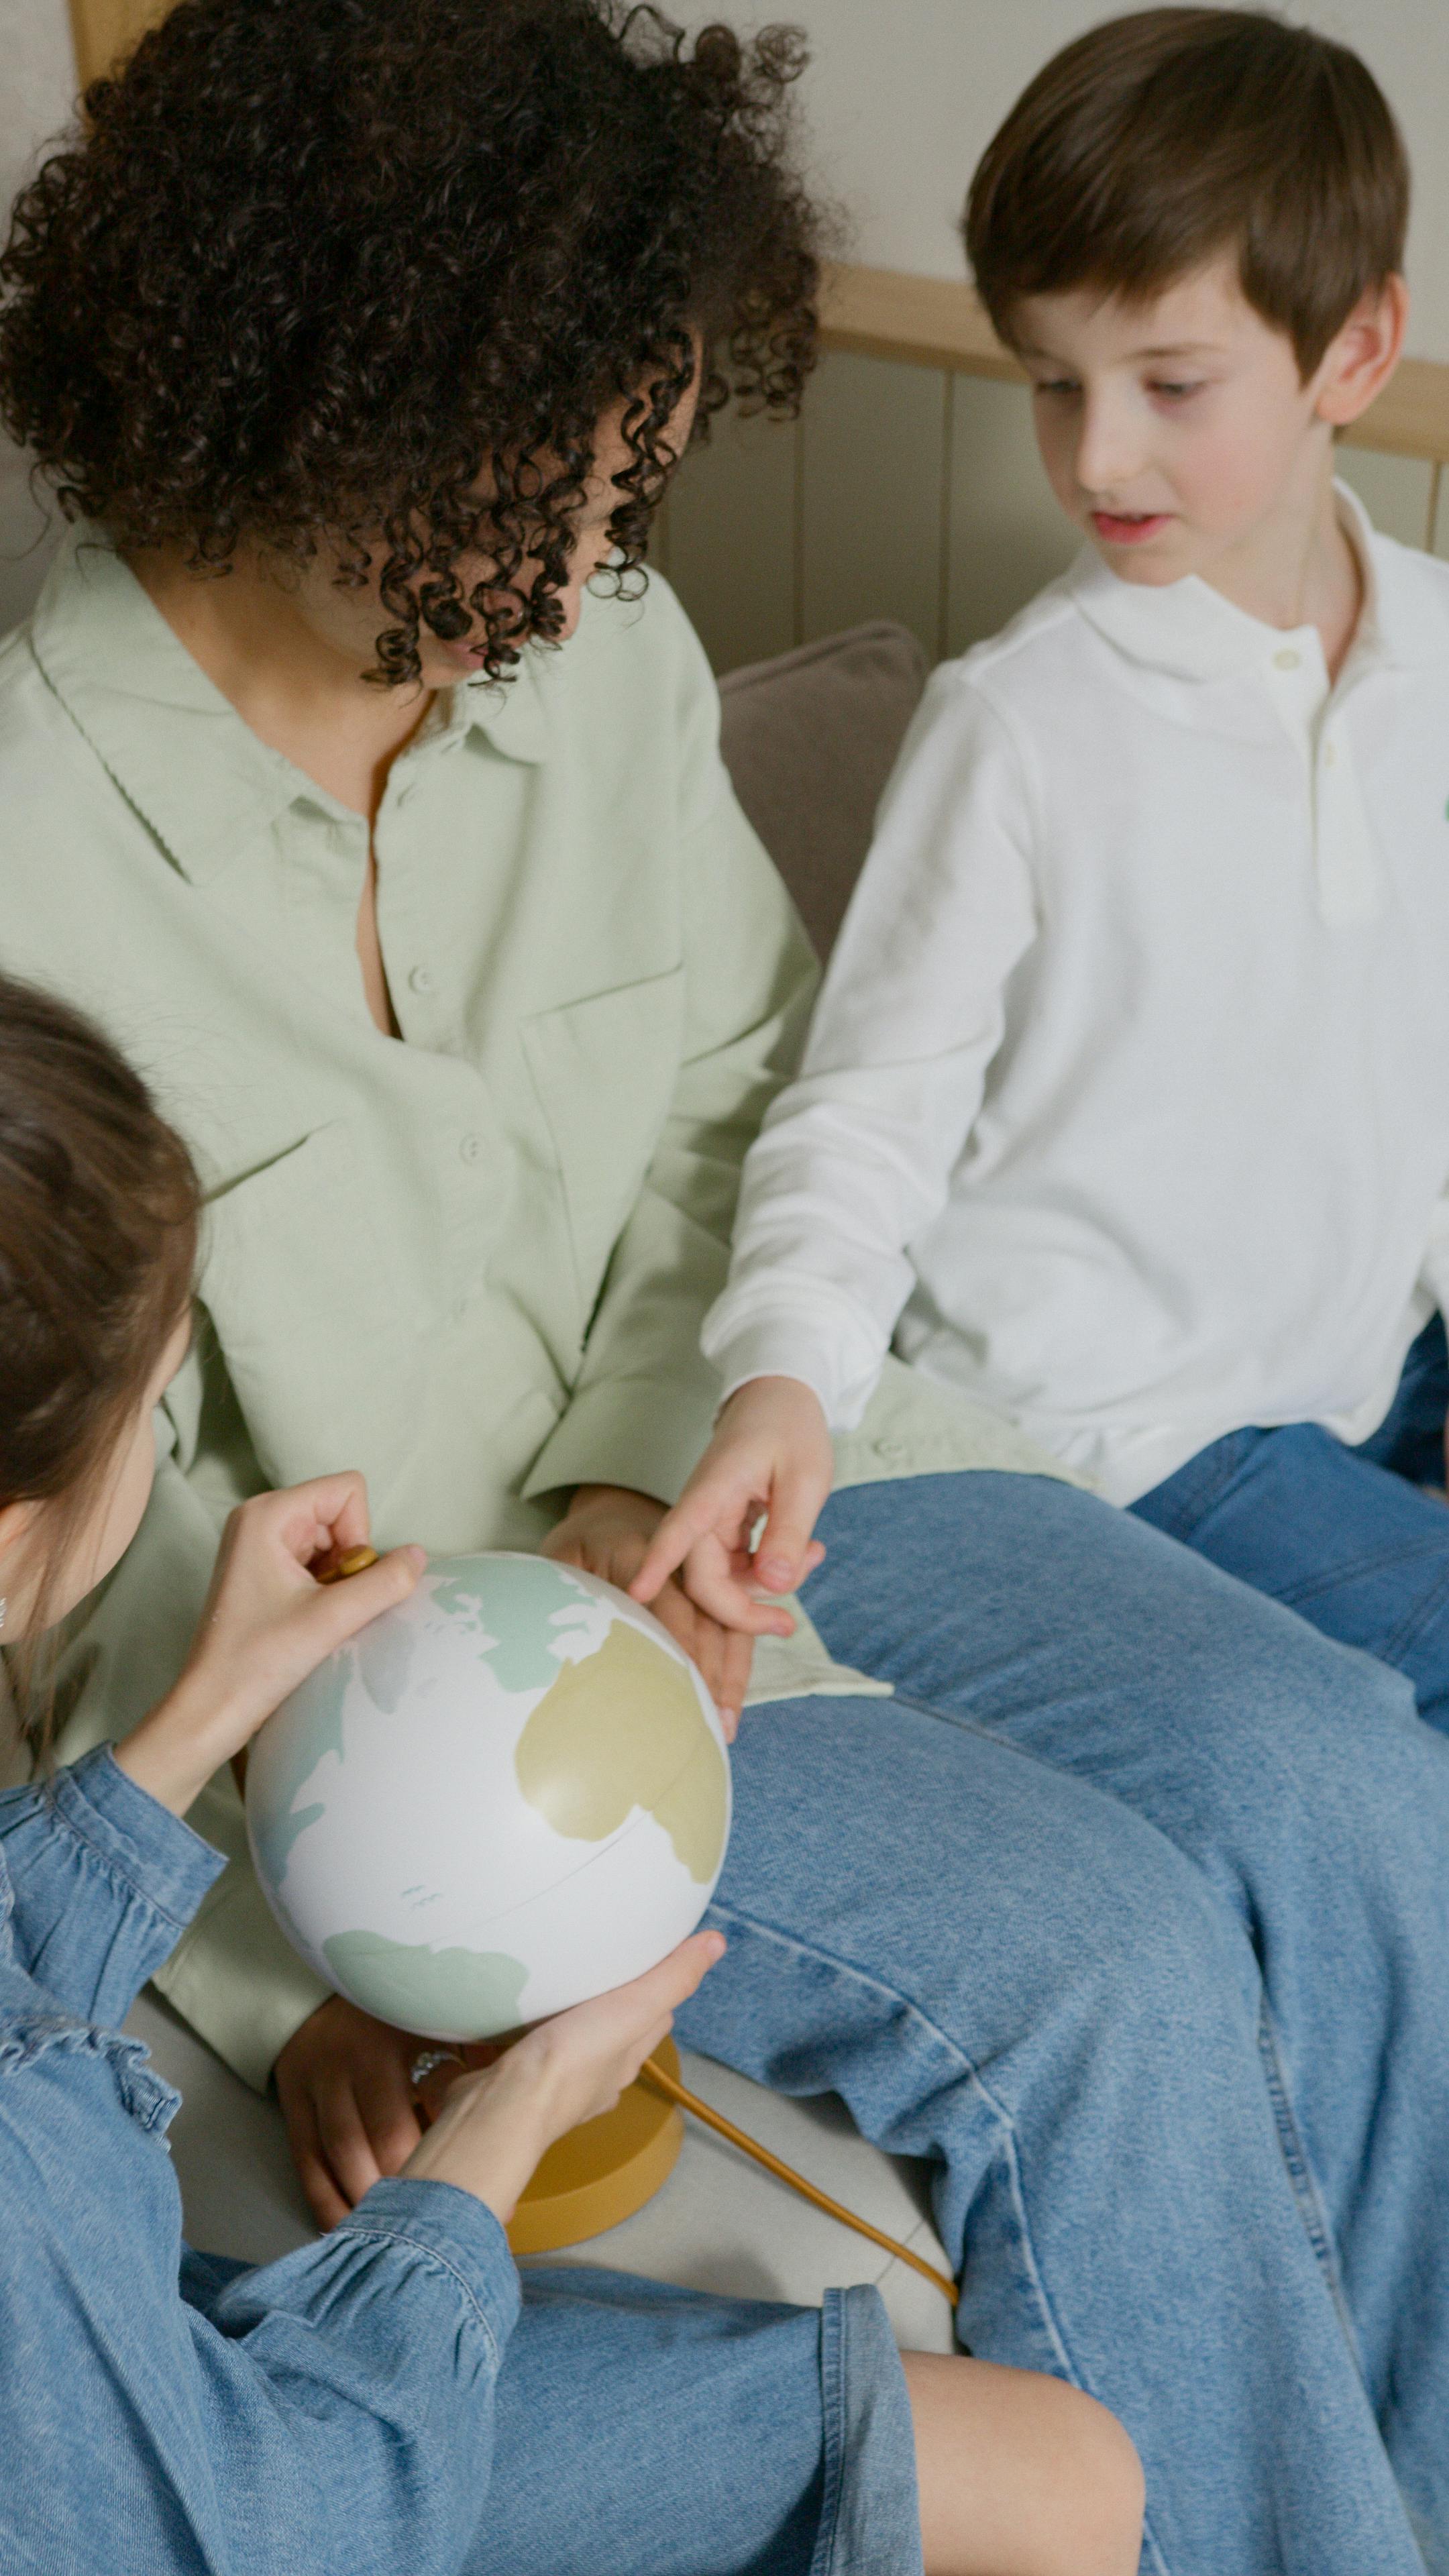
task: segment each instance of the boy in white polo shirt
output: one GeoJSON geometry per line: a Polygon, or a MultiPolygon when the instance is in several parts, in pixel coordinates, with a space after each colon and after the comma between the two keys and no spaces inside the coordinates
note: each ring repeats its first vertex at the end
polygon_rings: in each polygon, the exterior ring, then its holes
{"type": "Polygon", "coordinates": [[[791,1586],[830,1480],[830,1434],[857,1423],[888,1351],[997,1408],[1115,1500],[1413,1678],[1422,1714],[1449,1727],[1449,1513],[1423,1486],[1443,1484],[1449,1222],[1449,567],[1378,536],[1332,471],[1332,441],[1383,389],[1402,348],[1407,167],[1389,109],[1356,56],[1253,12],[1161,8],[1099,27],[1060,54],[1022,96],[975,173],[965,233],[981,296],[1030,376],[1039,445],[1056,497],[1089,538],[1079,562],[994,640],[936,672],[882,808],[876,841],[829,972],[799,1080],[776,1102],[747,1166],[731,1279],[704,1334],[727,1395],[714,1444],[644,1570],[641,1593],[683,1556],[696,1597],[746,1624],[749,1584],[791,1586]],[[1284,78],[1316,86],[1310,146],[1264,152],[1284,78]],[[752,1566],[745,1536],[764,1505],[770,1518],[752,1566]]]}

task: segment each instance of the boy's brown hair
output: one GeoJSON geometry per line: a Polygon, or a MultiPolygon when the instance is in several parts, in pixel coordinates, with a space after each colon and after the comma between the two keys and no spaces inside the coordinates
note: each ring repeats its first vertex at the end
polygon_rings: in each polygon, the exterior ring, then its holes
{"type": "Polygon", "coordinates": [[[1393,115],[1366,65],[1346,47],[1257,11],[1168,5],[1100,24],[1059,52],[1027,87],[985,152],[972,181],[963,227],[980,297],[1007,342],[1022,298],[1088,287],[1144,301],[1214,256],[1236,247],[1244,295],[1261,316],[1291,339],[1305,381],[1363,295],[1401,269],[1409,201],[1409,164],[1393,115]]]}

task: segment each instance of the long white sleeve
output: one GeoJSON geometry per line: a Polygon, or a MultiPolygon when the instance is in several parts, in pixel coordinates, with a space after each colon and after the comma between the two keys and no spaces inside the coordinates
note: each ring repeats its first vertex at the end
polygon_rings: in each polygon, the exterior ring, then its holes
{"type": "Polygon", "coordinates": [[[747,1164],[736,1262],[705,1343],[728,1385],[776,1371],[811,1383],[837,1432],[858,1421],[889,1345],[921,1381],[964,1395],[1121,1503],[1132,1502],[1229,1429],[1312,1421],[1352,1445],[1380,1422],[1430,1298],[1449,1303],[1449,845],[1445,828],[1444,708],[1449,669],[1449,567],[1375,537],[1345,495],[1343,519],[1365,570],[1365,606],[1352,652],[1331,682],[1316,629],[1265,626],[1194,577],[1159,587],[1119,581],[1089,553],[996,638],[936,675],[883,807],[876,841],[827,982],[799,1082],[781,1096],[747,1164]]]}
{"type": "Polygon", "coordinates": [[[705,1322],[704,1347],[729,1389],[762,1373],[798,1376],[813,1387],[837,1431],[858,1423],[878,1378],[898,1315],[916,1280],[909,1247],[940,1213],[981,1103],[987,1069],[1004,1033],[1006,983],[1038,928],[1031,856],[1036,829],[1025,757],[1006,721],[954,665],[934,675],[882,803],[875,840],[828,972],[798,1080],[777,1098],[745,1166],[730,1282],[705,1322]]]}

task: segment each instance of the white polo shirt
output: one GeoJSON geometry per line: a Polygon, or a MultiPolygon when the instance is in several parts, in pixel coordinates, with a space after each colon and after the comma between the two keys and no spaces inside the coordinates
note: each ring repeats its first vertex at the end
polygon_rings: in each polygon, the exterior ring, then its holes
{"type": "Polygon", "coordinates": [[[808,1381],[837,1429],[857,1422],[891,1344],[920,1371],[985,1401],[1121,1503],[1133,1500],[1230,1428],[1313,1420],[1356,1442],[1384,1417],[1409,1343],[1449,1285],[1449,567],[1376,535],[1346,491],[1343,522],[1365,565],[1366,599],[1353,649],[1331,691],[1318,632],[1260,625],[1194,576],[1160,590],[1120,582],[1090,550],[997,638],[935,673],[881,808],[877,836],[827,977],[799,1080],[779,1097],[748,1160],[730,1283],[708,1316],[704,1346],[728,1384],[775,1371],[808,1381]]]}

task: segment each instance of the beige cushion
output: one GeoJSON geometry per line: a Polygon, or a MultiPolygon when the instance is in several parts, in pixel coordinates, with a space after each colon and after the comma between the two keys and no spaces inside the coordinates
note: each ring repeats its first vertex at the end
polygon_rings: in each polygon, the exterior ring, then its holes
{"type": "Polygon", "coordinates": [[[915,637],[898,624],[875,621],[727,675],[720,681],[723,755],[741,805],[779,868],[821,958],[828,956],[870,841],[875,809],[925,685],[925,661],[915,637]]]}

